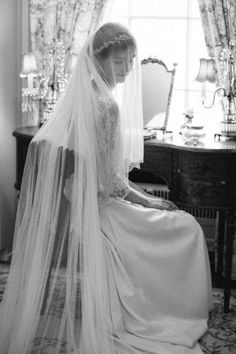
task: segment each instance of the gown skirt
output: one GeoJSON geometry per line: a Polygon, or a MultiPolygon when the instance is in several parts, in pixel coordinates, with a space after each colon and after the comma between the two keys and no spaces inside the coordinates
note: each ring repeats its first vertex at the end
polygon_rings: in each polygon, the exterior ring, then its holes
{"type": "Polygon", "coordinates": [[[208,253],[203,232],[199,224],[193,216],[183,211],[171,211],[146,208],[140,205],[121,200],[111,198],[108,203],[100,203],[100,217],[102,237],[104,237],[107,263],[107,274],[109,287],[110,307],[111,315],[118,354],[139,354],[143,353],[162,354],[172,354],[202,353],[197,340],[207,331],[208,313],[212,306],[211,279],[208,253]]]}
{"type": "MultiPolygon", "coordinates": [[[[99,201],[101,236],[104,244],[110,312],[115,343],[116,354],[198,354],[202,353],[198,340],[207,330],[208,313],[212,306],[210,269],[207,249],[202,229],[193,216],[183,211],[168,211],[146,208],[140,205],[112,198],[107,201],[99,201]]],[[[45,326],[43,315],[39,323],[31,353],[60,353],[61,339],[54,336],[58,333],[57,326],[61,326],[61,308],[63,308],[66,274],[60,269],[60,275],[56,279],[60,282],[59,287],[55,287],[55,296],[59,298],[59,302],[52,303],[52,308],[48,311],[51,317],[45,326]],[[46,333],[46,338],[41,336],[46,333]]],[[[11,302],[11,294],[15,298],[14,292],[18,277],[18,269],[16,266],[10,283],[11,289],[7,292],[11,302]]],[[[78,330],[80,325],[80,318],[78,314],[78,330]]],[[[69,349],[68,353],[78,353],[69,349]]],[[[18,321],[23,320],[19,316],[18,321]]],[[[12,353],[0,350],[2,352],[12,353]]]]}

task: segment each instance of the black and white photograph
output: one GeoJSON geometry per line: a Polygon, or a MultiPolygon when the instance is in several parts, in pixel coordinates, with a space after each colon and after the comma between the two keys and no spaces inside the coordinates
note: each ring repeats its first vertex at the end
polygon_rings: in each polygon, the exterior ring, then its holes
{"type": "Polygon", "coordinates": [[[0,354],[236,354],[236,0],[0,0],[0,354]]]}

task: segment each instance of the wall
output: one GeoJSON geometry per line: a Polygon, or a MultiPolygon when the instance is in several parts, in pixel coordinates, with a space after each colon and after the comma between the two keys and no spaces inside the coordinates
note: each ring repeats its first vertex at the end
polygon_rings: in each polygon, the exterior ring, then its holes
{"type": "Polygon", "coordinates": [[[14,187],[16,172],[15,140],[12,134],[13,130],[20,124],[20,81],[19,77],[20,57],[20,49],[21,33],[20,29],[21,17],[21,0],[0,0],[1,9],[0,14],[0,233],[0,250],[4,247],[11,247],[13,235],[17,197],[14,187]]]}

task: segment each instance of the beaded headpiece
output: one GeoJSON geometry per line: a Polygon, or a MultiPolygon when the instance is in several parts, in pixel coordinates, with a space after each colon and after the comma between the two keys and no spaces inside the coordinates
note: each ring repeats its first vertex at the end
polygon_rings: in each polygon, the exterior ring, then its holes
{"type": "Polygon", "coordinates": [[[112,38],[112,39],[106,41],[98,48],[97,48],[94,50],[95,54],[98,54],[102,52],[102,51],[110,46],[115,45],[113,44],[118,44],[122,42],[133,41],[133,40],[129,35],[122,33],[124,34],[121,34],[112,38]]]}

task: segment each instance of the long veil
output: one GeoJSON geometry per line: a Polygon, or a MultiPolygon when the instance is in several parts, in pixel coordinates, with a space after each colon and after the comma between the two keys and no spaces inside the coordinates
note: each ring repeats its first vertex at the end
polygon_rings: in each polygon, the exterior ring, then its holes
{"type": "MultiPolygon", "coordinates": [[[[112,163],[112,156],[104,161],[98,130],[101,112],[98,108],[98,97],[108,97],[114,104],[108,107],[104,104],[101,108],[110,114],[111,107],[118,107],[120,121],[116,152],[116,167],[120,175],[127,179],[129,165],[137,165],[142,161],[143,147],[141,97],[139,74],[140,67],[137,57],[124,85],[117,89],[121,98],[116,102],[115,97],[117,93],[108,86],[99,73],[99,63],[96,58],[92,35],[88,39],[80,53],[76,67],[65,92],[59,99],[52,119],[41,128],[32,141],[29,147],[21,189],[16,221],[12,261],[7,286],[0,309],[0,354],[59,353],[108,354],[116,353],[114,343],[116,336],[111,321],[109,302],[109,288],[107,282],[107,266],[99,220],[99,198],[109,199],[111,187],[111,172],[109,167],[112,163]]],[[[117,31],[123,33],[123,27],[117,24],[117,31]]]]}

